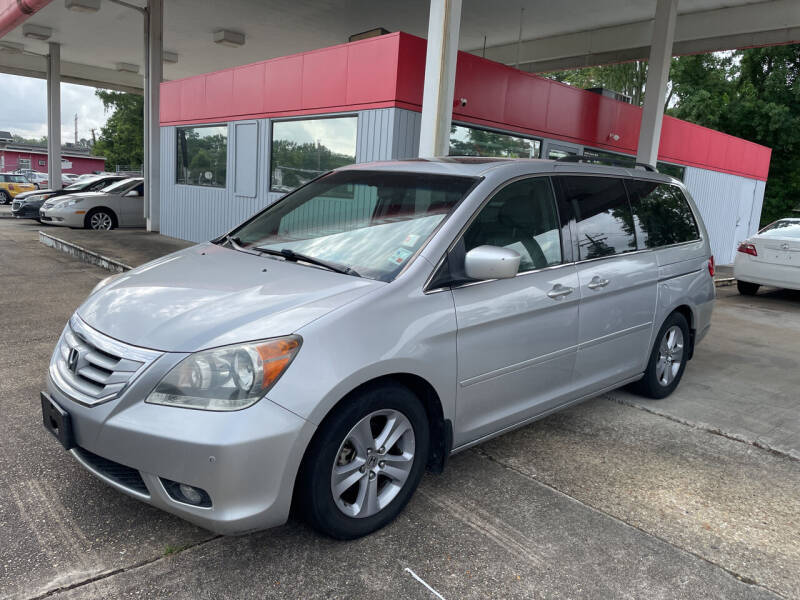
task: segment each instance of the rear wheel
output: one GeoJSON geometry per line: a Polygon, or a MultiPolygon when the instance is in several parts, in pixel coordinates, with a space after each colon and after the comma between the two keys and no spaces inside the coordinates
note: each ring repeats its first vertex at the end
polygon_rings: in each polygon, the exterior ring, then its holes
{"type": "Polygon", "coordinates": [[[324,421],[311,443],[304,459],[296,492],[297,506],[311,525],[320,532],[339,539],[352,539],[366,535],[390,523],[400,512],[413,494],[423,474],[429,447],[429,427],[425,410],[417,397],[405,387],[392,383],[384,383],[366,389],[347,399],[324,421]]]}
{"type": "Polygon", "coordinates": [[[674,312],[666,320],[659,331],[643,378],[631,386],[635,391],[649,398],[660,399],[670,395],[678,385],[684,372],[688,355],[688,345],[690,338],[688,323],[682,314],[674,312]]]}
{"type": "Polygon", "coordinates": [[[109,230],[115,228],[117,224],[115,215],[111,211],[101,208],[99,209],[94,209],[87,214],[84,224],[85,228],[96,230],[109,230]]]}
{"type": "Polygon", "coordinates": [[[752,296],[756,294],[760,286],[760,284],[742,281],[737,281],[737,289],[741,295],[752,296]]]}
{"type": "Polygon", "coordinates": [[[0,190],[0,204],[7,204],[11,203],[12,199],[10,195],[7,191],[3,190],[0,190]]]}

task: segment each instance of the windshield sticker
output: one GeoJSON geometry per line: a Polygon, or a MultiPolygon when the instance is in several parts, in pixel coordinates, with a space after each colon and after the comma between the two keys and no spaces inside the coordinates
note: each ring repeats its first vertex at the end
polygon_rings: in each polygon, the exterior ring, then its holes
{"type": "Polygon", "coordinates": [[[415,246],[420,236],[416,234],[408,234],[402,243],[402,245],[407,247],[411,247],[415,246]]]}
{"type": "Polygon", "coordinates": [[[411,257],[412,252],[404,248],[397,248],[394,252],[390,257],[389,261],[393,264],[399,265],[403,263],[410,255],[411,257]]]}

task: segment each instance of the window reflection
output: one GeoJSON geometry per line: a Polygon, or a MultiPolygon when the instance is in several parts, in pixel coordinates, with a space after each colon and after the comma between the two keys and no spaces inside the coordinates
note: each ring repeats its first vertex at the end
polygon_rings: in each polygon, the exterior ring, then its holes
{"type": "MultiPolygon", "coordinates": [[[[357,117],[336,117],[273,122],[272,128],[271,175],[271,191],[290,192],[326,172],[339,167],[354,163],[356,155],[357,117]]],[[[345,196],[352,196],[352,190],[341,190],[345,196]]]]}
{"type": "Polygon", "coordinates": [[[177,156],[176,183],[181,184],[216,187],[225,187],[226,183],[227,151],[227,126],[204,126],[202,127],[183,127],[177,128],[177,156]]]}
{"type": "Polygon", "coordinates": [[[648,181],[638,181],[632,180],[627,182],[630,195],[637,237],[643,247],[651,248],[695,240],[699,238],[699,231],[691,210],[681,191],[674,186],[648,181]]]}
{"type": "Polygon", "coordinates": [[[474,156],[520,158],[539,158],[541,141],[478,128],[459,125],[451,125],[449,156],[474,156]]]}
{"type": "Polygon", "coordinates": [[[622,180],[610,177],[559,177],[564,200],[569,204],[577,222],[579,251],[581,259],[599,258],[636,250],[633,219],[622,180]]]}

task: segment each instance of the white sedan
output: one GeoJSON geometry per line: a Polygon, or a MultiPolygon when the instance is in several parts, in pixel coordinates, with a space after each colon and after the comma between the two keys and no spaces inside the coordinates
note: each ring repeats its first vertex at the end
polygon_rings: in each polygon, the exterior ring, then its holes
{"type": "Polygon", "coordinates": [[[47,224],[99,230],[107,230],[119,227],[143,227],[146,222],[144,215],[144,189],[143,178],[127,178],[116,182],[97,192],[81,192],[57,197],[45,202],[39,212],[41,221],[47,224]]]}
{"type": "Polygon", "coordinates": [[[740,244],[735,259],[734,272],[739,292],[744,295],[754,295],[760,286],[764,285],[787,289],[800,290],[800,218],[785,218],[774,222],[740,244]]]}

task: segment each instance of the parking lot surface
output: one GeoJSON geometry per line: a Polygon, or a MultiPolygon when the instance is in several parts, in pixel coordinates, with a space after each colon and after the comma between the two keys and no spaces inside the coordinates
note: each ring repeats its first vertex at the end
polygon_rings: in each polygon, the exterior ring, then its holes
{"type": "Polygon", "coordinates": [[[322,538],[296,520],[274,530],[238,537],[218,537],[116,492],[80,468],[42,427],[38,397],[52,348],[67,318],[106,272],[40,245],[35,223],[0,219],[0,491],[0,598],[366,598],[387,596],[400,599],[517,598],[800,598],[800,463],[797,459],[800,374],[795,342],[800,328],[800,294],[769,292],[744,300],[731,288],[720,288],[712,331],[697,351],[676,394],[660,402],[644,401],[623,391],[588,402],[454,456],[443,475],[427,475],[414,498],[395,523],[368,538],[345,543],[322,538]]]}

